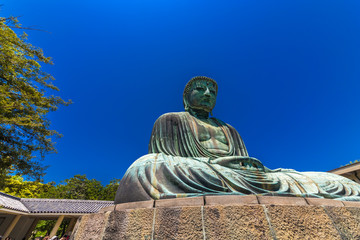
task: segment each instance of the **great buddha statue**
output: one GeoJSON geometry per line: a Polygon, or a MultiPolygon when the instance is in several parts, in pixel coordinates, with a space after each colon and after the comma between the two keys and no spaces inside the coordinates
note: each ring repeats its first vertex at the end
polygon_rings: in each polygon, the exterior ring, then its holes
{"type": "Polygon", "coordinates": [[[121,203],[139,201],[210,195],[246,195],[251,194],[281,196],[292,196],[313,197],[355,201],[360,201],[360,185],[348,179],[338,175],[322,172],[299,172],[287,169],[269,170],[257,159],[249,156],[243,141],[237,131],[231,126],[216,118],[209,117],[215,105],[218,88],[217,83],[211,78],[199,76],[193,78],[186,84],[183,96],[185,112],[168,113],[161,116],[156,120],[153,128],[149,146],[149,154],[141,157],[130,166],[121,181],[115,199],[115,203],[121,203]]]}

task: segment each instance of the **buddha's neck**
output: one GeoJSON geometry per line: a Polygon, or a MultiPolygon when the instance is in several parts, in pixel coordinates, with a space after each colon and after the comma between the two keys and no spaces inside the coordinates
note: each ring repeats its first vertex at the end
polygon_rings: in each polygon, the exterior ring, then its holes
{"type": "Polygon", "coordinates": [[[189,112],[190,114],[195,117],[199,119],[209,119],[209,112],[205,111],[201,109],[191,109],[190,107],[189,112]]]}

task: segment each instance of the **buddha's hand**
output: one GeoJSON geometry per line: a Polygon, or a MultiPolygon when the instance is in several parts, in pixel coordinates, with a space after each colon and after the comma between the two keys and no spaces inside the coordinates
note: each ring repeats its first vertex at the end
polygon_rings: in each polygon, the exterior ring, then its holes
{"type": "Polygon", "coordinates": [[[289,169],[279,168],[278,169],[270,170],[270,172],[295,172],[297,171],[293,169],[289,169]]]}
{"type": "Polygon", "coordinates": [[[230,156],[228,157],[222,157],[214,159],[209,160],[210,165],[211,164],[216,164],[235,169],[241,169],[256,170],[265,171],[265,168],[263,164],[257,159],[252,157],[238,156],[230,156]]]}

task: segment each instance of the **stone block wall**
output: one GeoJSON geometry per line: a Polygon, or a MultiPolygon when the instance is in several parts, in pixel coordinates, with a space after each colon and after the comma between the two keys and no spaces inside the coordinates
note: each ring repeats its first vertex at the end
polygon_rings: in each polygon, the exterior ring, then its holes
{"type": "Polygon", "coordinates": [[[122,239],[166,240],[175,239],[328,239],[360,239],[360,202],[343,202],[335,200],[286,197],[269,197],[250,195],[248,196],[211,196],[191,198],[161,200],[121,204],[104,209],[96,214],[85,215],[78,221],[71,239],[78,240],[87,239],[101,239],[105,240],[122,239]]]}

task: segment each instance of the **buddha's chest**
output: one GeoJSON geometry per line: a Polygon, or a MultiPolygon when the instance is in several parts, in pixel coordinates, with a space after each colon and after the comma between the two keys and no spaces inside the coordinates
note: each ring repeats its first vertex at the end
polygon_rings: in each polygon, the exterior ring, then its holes
{"type": "Polygon", "coordinates": [[[199,121],[201,120],[198,120],[194,121],[194,128],[195,134],[197,138],[202,145],[208,149],[216,149],[228,151],[228,146],[229,145],[228,140],[222,128],[212,120],[208,120],[207,122],[199,121]]]}

